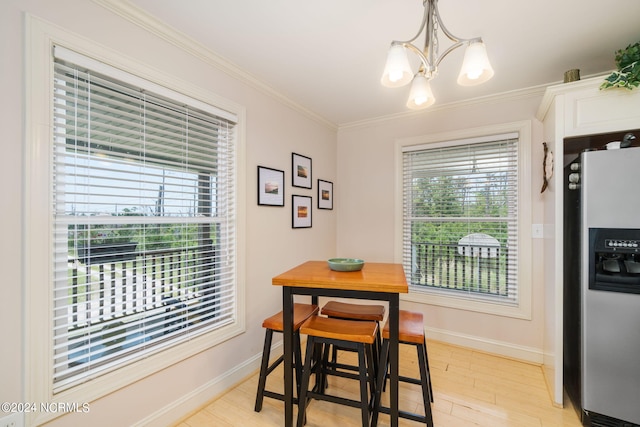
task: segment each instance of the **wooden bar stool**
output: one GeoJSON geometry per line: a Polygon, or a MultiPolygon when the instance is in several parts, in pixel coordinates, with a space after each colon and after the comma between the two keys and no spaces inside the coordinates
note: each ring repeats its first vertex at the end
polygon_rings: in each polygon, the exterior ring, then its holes
{"type": "Polygon", "coordinates": [[[311,398],[354,407],[361,408],[362,425],[368,427],[374,404],[375,394],[375,379],[373,348],[378,331],[378,325],[374,322],[353,321],[316,316],[312,316],[304,322],[300,329],[300,333],[307,335],[307,344],[302,379],[300,386],[298,418],[297,426],[302,427],[306,418],[306,408],[311,398]],[[314,350],[318,351],[317,344],[324,346],[335,345],[357,351],[358,355],[358,375],[347,373],[340,373],[336,375],[351,378],[358,378],[360,382],[360,401],[326,394],[324,384],[326,375],[335,375],[337,374],[326,370],[325,365],[321,363],[313,364],[314,350]],[[309,391],[309,383],[311,372],[315,370],[317,385],[309,391]]]}
{"type": "MultiPolygon", "coordinates": [[[[425,423],[429,427],[433,427],[433,423],[431,405],[433,398],[423,321],[423,314],[404,310],[399,310],[399,343],[402,344],[412,345],[416,347],[420,372],[420,379],[403,376],[399,376],[399,381],[414,384],[421,385],[422,391],[425,414],[424,416],[404,411],[399,411],[399,417],[425,423]]],[[[383,341],[381,351],[381,356],[380,363],[384,368],[379,371],[378,376],[376,406],[376,410],[374,411],[372,425],[377,422],[378,412],[389,414],[389,408],[382,406],[380,402],[380,394],[386,382],[388,375],[389,337],[389,325],[388,321],[382,332],[383,341]]]]}
{"type": "MultiPolygon", "coordinates": [[[[380,328],[380,323],[384,319],[385,311],[385,307],[381,305],[350,303],[335,301],[329,301],[322,307],[321,314],[331,318],[361,321],[374,321],[378,323],[378,331],[374,348],[374,356],[377,361],[381,345],[380,328]]],[[[353,370],[357,370],[357,367],[344,364],[339,364],[337,360],[337,353],[338,347],[333,346],[331,360],[330,364],[334,369],[339,368],[353,370]]],[[[377,362],[375,366],[377,373],[377,362]]]]}
{"type": "MultiPolygon", "coordinates": [[[[260,374],[254,411],[260,412],[262,408],[263,400],[265,396],[271,398],[284,401],[284,395],[280,393],[276,393],[265,389],[266,385],[267,376],[282,363],[284,359],[284,355],[282,355],[269,366],[269,362],[273,333],[278,332],[282,333],[283,329],[283,313],[282,311],[262,321],[262,327],[266,329],[260,374]]],[[[317,305],[309,304],[295,303],[293,317],[294,345],[294,364],[296,375],[296,380],[299,396],[299,387],[302,370],[302,361],[300,339],[299,331],[302,324],[310,317],[317,314],[319,310],[317,305]]]]}

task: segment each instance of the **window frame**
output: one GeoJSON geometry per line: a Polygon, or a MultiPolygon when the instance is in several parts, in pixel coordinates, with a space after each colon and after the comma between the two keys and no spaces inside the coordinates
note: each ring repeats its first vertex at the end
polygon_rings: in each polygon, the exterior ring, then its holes
{"type": "MultiPolygon", "coordinates": [[[[155,373],[240,334],[246,331],[244,275],[245,232],[243,226],[245,215],[245,108],[198,86],[162,72],[140,62],[32,16],[26,14],[25,89],[25,178],[24,259],[23,270],[25,281],[25,384],[27,401],[56,403],[73,402],[89,402],[155,373]],[[236,148],[234,166],[235,189],[234,193],[236,209],[235,226],[236,263],[234,272],[236,289],[235,318],[230,324],[162,351],[149,357],[59,393],[53,394],[53,332],[52,328],[53,286],[52,198],[51,189],[53,151],[53,49],[53,45],[59,45],[195,100],[229,112],[237,117],[235,137],[236,148]]],[[[30,421],[39,424],[61,415],[53,413],[30,414],[30,421]]]]}
{"type": "Polygon", "coordinates": [[[403,246],[404,242],[403,223],[404,218],[403,195],[403,150],[409,147],[424,145],[434,148],[450,145],[452,141],[467,140],[515,132],[519,133],[518,152],[518,267],[517,275],[518,299],[516,304],[505,304],[494,299],[474,298],[466,294],[452,293],[438,289],[426,289],[417,291],[414,287],[410,287],[409,293],[401,295],[401,300],[521,319],[531,320],[532,285],[531,280],[531,186],[531,121],[516,122],[426,135],[409,138],[397,139],[395,146],[395,176],[396,180],[395,199],[396,218],[395,223],[395,261],[403,264],[403,246]]]}

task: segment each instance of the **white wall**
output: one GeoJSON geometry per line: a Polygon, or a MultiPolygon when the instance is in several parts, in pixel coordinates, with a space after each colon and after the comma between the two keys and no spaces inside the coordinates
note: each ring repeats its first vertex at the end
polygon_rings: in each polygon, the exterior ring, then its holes
{"type": "MultiPolygon", "coordinates": [[[[79,425],[105,426],[130,425],[157,414],[164,408],[170,408],[186,396],[191,397],[173,412],[166,414],[159,424],[169,424],[172,416],[209,397],[219,389],[257,369],[263,340],[262,320],[281,308],[281,289],[271,285],[271,277],[307,259],[326,259],[335,255],[337,211],[313,211],[313,228],[295,230],[291,228],[291,197],[292,193],[313,196],[315,207],[318,178],[336,182],[336,130],[294,106],[278,100],[266,91],[222,71],[208,62],[184,52],[156,35],[151,34],[93,2],[80,0],[5,0],[0,3],[1,68],[2,154],[0,158],[0,194],[3,231],[0,241],[0,267],[3,272],[0,318],[3,333],[0,354],[0,402],[23,402],[28,396],[23,380],[25,363],[23,328],[25,324],[24,275],[21,269],[25,247],[23,240],[24,223],[24,98],[24,11],[28,13],[159,70],[226,98],[246,108],[246,163],[243,167],[246,184],[246,236],[246,333],[91,403],[89,414],[69,414],[51,421],[52,426],[79,425]],[[258,165],[284,170],[286,189],[285,207],[258,207],[256,193],[258,165]],[[313,159],[313,190],[291,188],[291,152],[297,152],[313,159]]],[[[43,327],[43,340],[48,337],[43,327]]]]}
{"type": "MultiPolygon", "coordinates": [[[[0,402],[18,402],[26,400],[27,392],[23,383],[24,367],[24,275],[20,268],[23,262],[23,207],[24,89],[23,51],[24,41],[23,13],[27,12],[155,68],[188,81],[246,107],[246,284],[247,331],[242,335],[91,403],[91,413],[62,416],[50,425],[130,425],[155,414],[186,396],[194,397],[177,409],[182,410],[225,385],[225,374],[229,371],[242,375],[255,368],[263,340],[262,319],[280,308],[280,289],[270,285],[271,277],[307,259],[325,259],[332,256],[360,257],[370,261],[394,262],[395,219],[394,145],[397,139],[532,119],[532,223],[543,223],[541,195],[542,127],[534,117],[542,96],[540,92],[453,108],[441,108],[436,104],[428,112],[391,120],[369,122],[342,128],[339,133],[290,105],[277,100],[266,92],[180,50],[166,41],[139,28],[93,2],[80,0],[3,0],[0,4],[1,66],[3,154],[0,158],[0,194],[3,237],[0,241],[0,267],[3,272],[0,318],[4,343],[0,352],[0,402]],[[284,208],[260,207],[256,204],[256,165],[285,170],[286,195],[284,208]],[[314,196],[313,225],[311,229],[291,230],[290,198],[293,193],[314,196]],[[294,189],[291,185],[291,151],[313,158],[313,190],[294,189]],[[334,211],[315,209],[318,178],[334,182],[334,211]]],[[[425,312],[428,331],[450,341],[507,354],[542,355],[543,337],[544,294],[542,284],[542,240],[533,240],[533,277],[532,320],[524,320],[404,302],[402,306],[425,312]]],[[[162,419],[166,424],[174,413],[162,419]]]]}
{"type": "MultiPolygon", "coordinates": [[[[402,118],[365,123],[341,128],[338,135],[338,180],[337,203],[340,208],[338,224],[338,256],[359,257],[369,261],[388,262],[402,262],[394,256],[396,222],[395,213],[395,140],[527,120],[532,122],[532,154],[531,199],[525,208],[531,209],[532,223],[542,223],[543,214],[540,190],[542,183],[542,127],[535,114],[542,97],[542,91],[532,91],[511,98],[486,100],[486,102],[452,107],[440,107],[436,104],[426,112],[402,118]]],[[[542,363],[543,335],[544,295],[542,271],[542,239],[533,239],[532,257],[521,261],[533,263],[532,304],[531,321],[404,301],[400,306],[424,312],[428,336],[463,345],[542,363]]]]}

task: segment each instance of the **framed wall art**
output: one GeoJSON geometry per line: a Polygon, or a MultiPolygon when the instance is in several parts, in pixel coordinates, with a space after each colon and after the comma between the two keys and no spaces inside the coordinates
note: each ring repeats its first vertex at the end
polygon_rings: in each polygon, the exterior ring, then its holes
{"type": "Polygon", "coordinates": [[[296,187],[312,189],[312,162],[311,158],[296,153],[292,153],[292,185],[296,187]]]}
{"type": "Polygon", "coordinates": [[[318,209],[327,209],[329,210],[333,209],[333,183],[328,181],[318,179],[318,209]]]}
{"type": "Polygon", "coordinates": [[[284,194],[285,190],[284,185],[284,171],[261,166],[258,166],[258,205],[273,206],[284,206],[284,194]]]}
{"type": "Polygon", "coordinates": [[[294,195],[292,197],[292,228],[310,228],[312,225],[312,197],[308,196],[294,195]]]}

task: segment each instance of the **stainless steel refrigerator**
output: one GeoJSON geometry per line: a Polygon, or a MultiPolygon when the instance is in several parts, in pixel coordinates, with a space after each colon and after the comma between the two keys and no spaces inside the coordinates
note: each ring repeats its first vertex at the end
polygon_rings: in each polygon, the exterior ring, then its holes
{"type": "Polygon", "coordinates": [[[565,241],[565,250],[581,250],[580,292],[581,318],[579,324],[581,332],[581,399],[583,424],[595,426],[626,426],[640,425],[640,147],[585,151],[580,155],[578,178],[580,197],[580,249],[565,241]]]}

